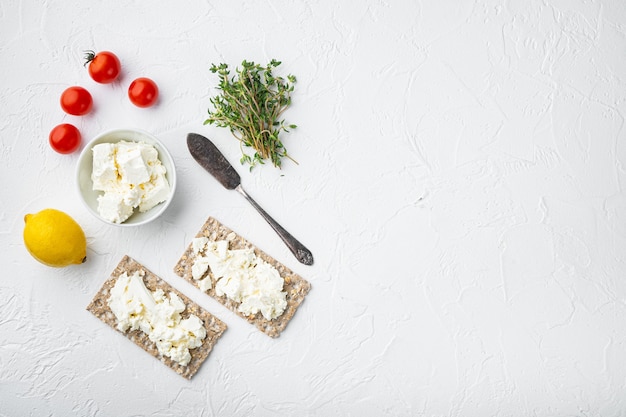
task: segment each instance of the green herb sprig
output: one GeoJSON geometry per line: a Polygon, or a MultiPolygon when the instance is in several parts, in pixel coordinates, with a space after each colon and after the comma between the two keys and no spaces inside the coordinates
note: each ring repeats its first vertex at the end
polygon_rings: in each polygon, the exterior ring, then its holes
{"type": "Polygon", "coordinates": [[[282,131],[287,132],[298,127],[294,124],[285,124],[282,114],[291,103],[291,96],[297,79],[292,74],[285,78],[273,75],[273,70],[280,65],[280,61],[273,59],[264,67],[253,62],[243,61],[240,68],[236,67],[236,75],[231,77],[228,65],[224,63],[218,65],[212,64],[210,71],[220,77],[217,89],[222,92],[209,100],[215,109],[208,109],[209,116],[204,123],[229,128],[231,132],[240,142],[242,154],[241,163],[250,165],[250,170],[258,164],[264,164],[269,158],[275,167],[281,168],[282,158],[286,157],[296,163],[289,155],[279,136],[282,131]],[[255,149],[252,157],[244,151],[244,146],[255,149]]]}

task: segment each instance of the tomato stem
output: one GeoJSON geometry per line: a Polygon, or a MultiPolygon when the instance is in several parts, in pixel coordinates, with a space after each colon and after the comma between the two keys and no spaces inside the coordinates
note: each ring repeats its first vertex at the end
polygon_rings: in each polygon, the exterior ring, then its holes
{"type": "Polygon", "coordinates": [[[87,50],[83,52],[85,53],[85,55],[84,57],[86,61],[85,60],[84,66],[86,66],[95,58],[96,54],[93,50],[87,50]]]}

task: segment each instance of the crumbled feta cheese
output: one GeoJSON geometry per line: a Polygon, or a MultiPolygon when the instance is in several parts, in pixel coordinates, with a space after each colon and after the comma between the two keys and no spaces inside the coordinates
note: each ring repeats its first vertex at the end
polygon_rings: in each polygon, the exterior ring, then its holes
{"type": "Polygon", "coordinates": [[[197,238],[192,239],[192,248],[193,252],[197,255],[199,252],[204,251],[205,246],[208,244],[209,240],[207,237],[201,237],[197,238]]]}
{"type": "Polygon", "coordinates": [[[98,197],[98,209],[101,216],[110,221],[116,223],[122,223],[132,215],[134,211],[132,204],[127,204],[124,198],[120,198],[118,194],[110,193],[106,193],[98,197]]]}
{"type": "Polygon", "coordinates": [[[198,280],[199,289],[204,292],[205,292],[212,288],[212,282],[210,277],[206,277],[206,278],[198,280]]]}
{"type": "Polygon", "coordinates": [[[115,164],[115,144],[103,143],[92,148],[93,160],[92,178],[94,190],[104,191],[109,187],[117,183],[118,179],[118,175],[117,168],[115,164]]]}
{"type": "Polygon", "coordinates": [[[253,315],[260,312],[266,320],[270,320],[280,316],[287,306],[286,293],[282,291],[284,280],[273,266],[256,256],[252,248],[233,250],[228,250],[228,240],[210,241],[205,237],[192,240],[192,249],[195,255],[192,267],[192,275],[203,291],[210,289],[212,285],[210,276],[204,278],[209,268],[215,280],[215,292],[217,296],[225,295],[230,299],[240,303],[238,310],[247,315],[253,315]]]}
{"type": "Polygon", "coordinates": [[[208,269],[209,265],[209,258],[202,256],[197,256],[191,268],[192,276],[195,280],[199,280],[204,276],[208,269]]]}
{"type": "Polygon", "coordinates": [[[120,178],[122,183],[132,186],[137,186],[146,182],[150,181],[150,174],[147,166],[141,151],[141,147],[146,145],[139,144],[135,145],[128,142],[121,142],[117,144],[117,152],[115,156],[120,178]]]}
{"type": "Polygon", "coordinates": [[[103,218],[115,223],[121,223],[127,220],[134,212],[137,207],[140,212],[145,212],[168,199],[170,192],[170,187],[166,177],[166,170],[159,159],[157,150],[151,145],[141,142],[121,141],[113,144],[109,143],[99,144],[93,147],[93,168],[91,177],[93,182],[93,189],[105,192],[98,197],[98,211],[103,218]]]}
{"type": "Polygon", "coordinates": [[[200,346],[206,337],[206,330],[202,321],[194,314],[185,319],[180,318],[186,307],[179,296],[172,292],[167,297],[163,290],[159,289],[151,293],[146,287],[142,278],[143,273],[137,271],[130,276],[125,272],[119,276],[111,291],[107,302],[118,322],[117,327],[122,332],[139,329],[147,335],[149,339],[155,343],[159,352],[184,366],[188,364],[191,358],[189,350],[200,346]]]}
{"type": "Polygon", "coordinates": [[[153,175],[150,181],[142,184],[137,189],[142,189],[141,199],[138,206],[140,212],[145,212],[149,210],[164,201],[166,201],[170,193],[170,188],[165,175],[165,169],[161,164],[158,168],[153,170],[153,175]]]}

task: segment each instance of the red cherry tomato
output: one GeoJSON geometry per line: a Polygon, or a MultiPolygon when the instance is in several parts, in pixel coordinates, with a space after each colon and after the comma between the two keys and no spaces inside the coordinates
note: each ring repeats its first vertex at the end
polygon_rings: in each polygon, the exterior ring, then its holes
{"type": "Polygon", "coordinates": [[[87,114],[92,108],[93,102],[91,94],[84,88],[77,86],[67,88],[62,94],[60,101],[61,106],[64,111],[69,114],[78,116],[87,114]]]}
{"type": "Polygon", "coordinates": [[[99,83],[105,84],[113,82],[119,75],[121,71],[121,65],[117,56],[111,52],[107,51],[103,51],[96,54],[94,51],[86,51],[85,57],[86,61],[85,65],[88,65],[88,72],[93,80],[99,83]]]}
{"type": "Polygon", "coordinates": [[[81,135],[78,129],[74,126],[70,124],[60,124],[52,129],[49,136],[49,142],[52,148],[57,152],[63,154],[68,154],[73,152],[79,148],[81,141],[81,135]]]}
{"type": "Polygon", "coordinates": [[[148,78],[142,77],[134,80],[130,85],[128,91],[128,96],[133,104],[139,107],[150,107],[155,103],[158,97],[158,88],[155,82],[148,78]]]}

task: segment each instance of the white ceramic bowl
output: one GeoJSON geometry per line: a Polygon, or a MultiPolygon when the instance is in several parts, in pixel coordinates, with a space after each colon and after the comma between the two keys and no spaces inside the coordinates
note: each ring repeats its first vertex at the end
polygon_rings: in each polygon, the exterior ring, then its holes
{"type": "Polygon", "coordinates": [[[78,192],[87,209],[96,217],[107,224],[123,227],[131,227],[145,224],[155,219],[163,213],[169,205],[174,195],[176,187],[176,173],[175,166],[172,156],[166,148],[156,137],[149,133],[138,129],[117,129],[100,134],[85,146],[79,157],[76,169],[76,176],[78,192]],[[98,212],[98,203],[97,199],[101,192],[93,190],[93,183],[91,177],[93,166],[93,159],[92,150],[93,146],[103,143],[116,143],[122,140],[147,143],[153,145],[158,152],[159,158],[166,169],[166,177],[170,186],[170,196],[166,201],[143,213],[136,210],[124,223],[113,223],[101,217],[98,212]]]}

